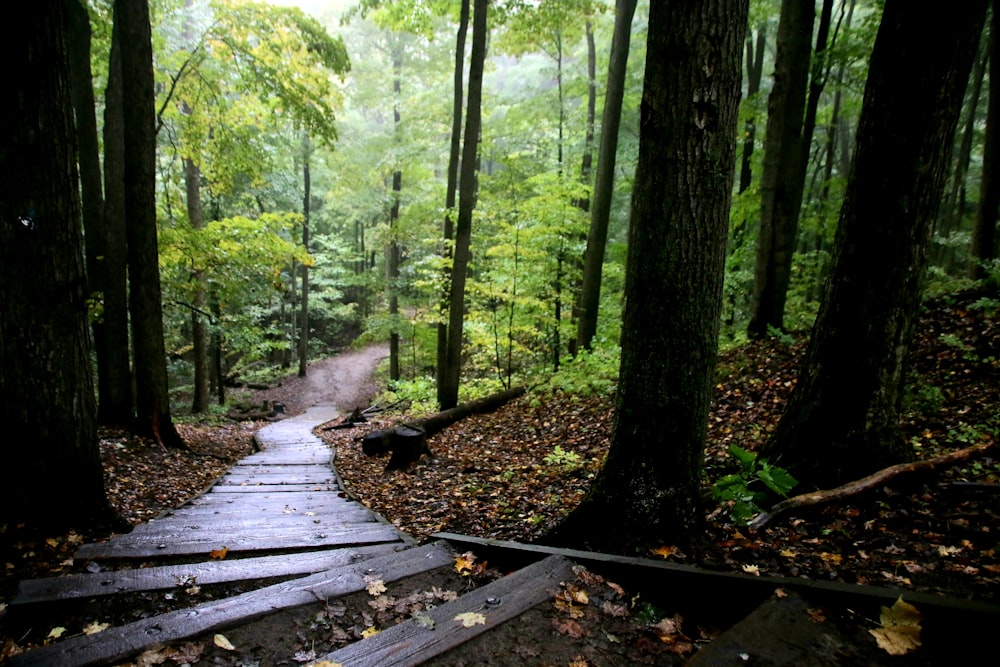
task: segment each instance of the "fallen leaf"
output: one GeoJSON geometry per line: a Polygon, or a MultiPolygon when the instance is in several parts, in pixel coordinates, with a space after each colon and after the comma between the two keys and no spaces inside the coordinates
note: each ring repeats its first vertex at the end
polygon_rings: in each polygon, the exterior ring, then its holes
{"type": "Polygon", "coordinates": [[[210,558],[214,559],[221,560],[225,558],[228,552],[228,547],[224,546],[220,549],[213,550],[209,552],[210,558]]]}
{"type": "Polygon", "coordinates": [[[583,605],[587,605],[589,602],[589,596],[587,592],[570,584],[567,586],[566,593],[571,601],[583,605]]]}
{"type": "Polygon", "coordinates": [[[310,650],[308,651],[299,651],[294,654],[292,658],[294,661],[302,663],[313,661],[317,657],[315,650],[310,650]]]}
{"type": "Polygon", "coordinates": [[[213,638],[213,642],[216,646],[225,650],[232,651],[236,648],[224,635],[220,634],[215,634],[213,638]]]}
{"type": "Polygon", "coordinates": [[[920,622],[923,617],[917,608],[904,601],[901,595],[891,608],[883,606],[880,617],[881,628],[868,631],[875,637],[878,646],[891,655],[903,655],[921,646],[920,634],[921,630],[920,622]]]}
{"type": "Polygon", "coordinates": [[[676,546],[668,546],[664,545],[652,550],[652,553],[660,556],[666,559],[673,555],[677,553],[678,549],[676,546]]]}
{"type": "Polygon", "coordinates": [[[760,576],[759,566],[750,564],[745,564],[741,566],[745,573],[751,574],[755,576],[760,576]]]}
{"type": "Polygon", "coordinates": [[[419,611],[416,611],[411,614],[411,617],[416,624],[428,630],[433,630],[435,626],[435,621],[429,616],[419,611]]]}
{"type": "Polygon", "coordinates": [[[601,608],[602,612],[613,617],[626,617],[630,614],[628,608],[624,605],[616,604],[607,600],[603,602],[601,608]]]}
{"type": "Polygon", "coordinates": [[[665,637],[676,635],[680,633],[679,623],[677,617],[673,618],[666,617],[656,624],[651,626],[651,629],[659,636],[661,640],[666,641],[665,637]]]}
{"type": "Polygon", "coordinates": [[[581,656],[576,656],[572,661],[568,663],[568,667],[589,667],[589,663],[581,656]]]}
{"type": "Polygon", "coordinates": [[[47,638],[57,639],[62,637],[63,634],[67,631],[65,627],[58,626],[51,629],[47,636],[47,638]]]}
{"type": "Polygon", "coordinates": [[[570,619],[553,619],[553,624],[556,630],[561,634],[574,638],[580,638],[587,634],[587,632],[577,621],[570,619]]]}
{"type": "Polygon", "coordinates": [[[342,663],[335,663],[331,661],[326,660],[322,660],[310,664],[306,667],[343,667],[342,663]]]}
{"type": "Polygon", "coordinates": [[[97,621],[94,621],[83,627],[82,632],[86,635],[91,635],[96,634],[110,627],[110,623],[101,623],[97,621]]]}
{"type": "Polygon", "coordinates": [[[369,594],[375,597],[377,597],[388,590],[387,589],[382,579],[370,576],[365,576],[364,580],[366,584],[366,589],[369,594]]]}
{"type": "Polygon", "coordinates": [[[827,619],[826,618],[823,609],[811,608],[806,610],[806,612],[812,622],[818,624],[825,623],[827,619]]]}
{"type": "Polygon", "coordinates": [[[374,627],[369,627],[362,632],[362,638],[366,639],[377,635],[380,631],[374,627]]]}
{"type": "Polygon", "coordinates": [[[471,573],[476,559],[475,555],[471,552],[467,552],[460,555],[455,558],[455,570],[461,575],[465,576],[471,573]]]}
{"type": "Polygon", "coordinates": [[[476,612],[465,612],[454,617],[454,620],[461,622],[464,627],[468,628],[477,625],[485,625],[486,620],[484,615],[476,612]]]}

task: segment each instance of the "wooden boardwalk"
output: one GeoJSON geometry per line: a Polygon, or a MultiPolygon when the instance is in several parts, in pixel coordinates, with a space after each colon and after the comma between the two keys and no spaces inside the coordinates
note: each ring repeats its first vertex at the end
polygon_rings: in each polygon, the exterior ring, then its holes
{"type": "MultiPolygon", "coordinates": [[[[492,630],[551,598],[574,575],[573,564],[604,572],[650,596],[668,599],[681,608],[706,614],[728,606],[733,627],[689,660],[692,665],[743,665],[751,655],[755,665],[836,664],[816,661],[820,648],[835,640],[847,646],[851,640],[809,620],[807,604],[794,594],[786,600],[772,597],[778,587],[847,609],[877,609],[879,604],[891,604],[900,591],[771,577],[754,577],[642,559],[503,542],[443,533],[422,546],[343,492],[330,447],[312,433],[313,428],[339,416],[332,406],[317,406],[298,416],[267,426],[256,435],[262,450],[238,462],[206,493],[126,534],[80,547],[75,558],[88,562],[88,572],[22,582],[7,613],[45,614],[61,606],[111,596],[175,590],[179,586],[237,583],[252,590],[113,626],[95,634],[79,634],[18,655],[4,663],[16,667],[50,665],[67,666],[120,664],[157,645],[190,640],[288,610],[366,590],[373,576],[387,583],[443,568],[453,570],[456,552],[472,551],[511,574],[428,611],[420,621],[410,619],[316,659],[352,667],[419,665],[492,630]],[[468,627],[458,619],[471,613],[482,620],[468,627]]],[[[1000,617],[1000,605],[907,593],[938,633],[937,643],[949,651],[955,634],[988,638],[1000,617]]],[[[501,654],[500,664],[522,664],[518,656],[501,654]]]]}

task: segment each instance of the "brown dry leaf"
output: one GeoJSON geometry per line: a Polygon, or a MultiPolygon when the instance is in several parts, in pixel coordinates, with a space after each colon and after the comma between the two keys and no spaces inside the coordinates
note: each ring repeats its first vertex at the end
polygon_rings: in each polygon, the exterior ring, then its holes
{"type": "Polygon", "coordinates": [[[567,584],[566,587],[566,594],[570,601],[583,605],[587,605],[589,602],[589,596],[586,591],[571,584],[567,584]]]}
{"type": "Polygon", "coordinates": [[[680,633],[680,616],[675,616],[674,618],[666,617],[656,624],[651,626],[651,629],[659,636],[662,641],[668,642],[667,637],[672,637],[680,633]]]}
{"type": "Polygon", "coordinates": [[[570,619],[553,619],[553,625],[559,633],[574,638],[579,638],[585,636],[587,632],[577,621],[570,619]]]}
{"type": "Polygon", "coordinates": [[[581,565],[575,565],[571,568],[574,573],[584,585],[593,587],[604,582],[604,578],[601,576],[591,572],[588,569],[581,565]]]}
{"type": "Polygon", "coordinates": [[[901,595],[891,608],[883,606],[880,618],[881,628],[868,631],[875,637],[878,646],[891,655],[903,655],[921,646],[920,634],[921,630],[920,622],[923,617],[917,608],[904,601],[901,595]]]}
{"type": "Polygon", "coordinates": [[[225,558],[228,552],[228,547],[224,546],[220,549],[212,550],[209,554],[211,559],[221,560],[225,558]]]}
{"type": "Polygon", "coordinates": [[[625,590],[619,585],[613,582],[608,581],[606,584],[620,596],[625,596],[625,590]]]}
{"type": "Polygon", "coordinates": [[[561,598],[556,598],[553,603],[556,609],[561,612],[568,614],[572,618],[582,618],[585,614],[583,608],[561,598]]]}
{"type": "Polygon", "coordinates": [[[343,667],[342,663],[335,663],[331,661],[325,660],[315,662],[311,663],[306,667],[343,667]]]}
{"type": "Polygon", "coordinates": [[[589,662],[581,656],[576,656],[572,661],[568,663],[568,667],[589,667],[589,662]]]}
{"type": "Polygon", "coordinates": [[[627,617],[629,614],[629,609],[624,605],[618,604],[605,600],[601,607],[602,612],[613,617],[627,617]]]}
{"type": "Polygon", "coordinates": [[[815,608],[811,608],[806,610],[806,612],[809,617],[811,621],[818,624],[825,623],[827,619],[826,619],[824,611],[821,609],[815,608]]]}
{"type": "Polygon", "coordinates": [[[213,642],[216,646],[225,650],[231,651],[235,650],[235,646],[222,634],[215,634],[213,638],[213,642]]]}
{"type": "Polygon", "coordinates": [[[782,588],[776,588],[775,591],[775,597],[779,598],[780,599],[786,598],[788,597],[788,593],[782,588]]]}
{"type": "Polygon", "coordinates": [[[844,557],[840,554],[826,552],[822,552],[818,554],[822,559],[825,562],[832,565],[840,565],[844,557]]]}

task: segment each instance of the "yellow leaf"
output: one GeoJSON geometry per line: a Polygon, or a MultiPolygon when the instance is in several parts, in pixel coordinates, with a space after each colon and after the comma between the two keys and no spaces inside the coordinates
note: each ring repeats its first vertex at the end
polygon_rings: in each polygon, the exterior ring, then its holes
{"type": "Polygon", "coordinates": [[[221,560],[225,558],[228,552],[228,547],[224,546],[222,548],[210,551],[210,558],[214,559],[221,560]]]}
{"type": "Polygon", "coordinates": [[[388,590],[386,586],[385,587],[384,581],[379,578],[365,575],[364,580],[366,584],[366,589],[368,593],[374,597],[377,597],[388,590]]]}
{"type": "Polygon", "coordinates": [[[59,543],[58,539],[52,538],[48,538],[45,540],[48,545],[53,548],[58,547],[59,543]]]}
{"type": "Polygon", "coordinates": [[[668,558],[678,552],[678,548],[675,546],[667,546],[665,545],[653,550],[651,552],[664,558],[668,558]]]}
{"type": "Polygon", "coordinates": [[[213,641],[216,646],[225,650],[231,651],[235,650],[235,646],[222,634],[214,634],[213,641]]]}
{"type": "Polygon", "coordinates": [[[362,638],[366,639],[377,635],[380,631],[374,627],[369,627],[362,632],[362,638]]]}
{"type": "Polygon", "coordinates": [[[464,627],[468,628],[477,625],[485,625],[486,620],[484,615],[476,612],[465,612],[454,617],[454,620],[461,622],[464,627]]]}
{"type": "Polygon", "coordinates": [[[921,630],[920,622],[923,615],[912,605],[903,601],[901,595],[891,608],[883,606],[880,619],[882,627],[868,631],[874,636],[879,647],[891,655],[903,655],[921,646],[920,634],[921,630]]]}
{"type": "Polygon", "coordinates": [[[343,667],[342,663],[335,663],[331,661],[325,660],[309,663],[308,667],[343,667]]]}
{"type": "Polygon", "coordinates": [[[475,555],[471,552],[467,552],[456,557],[455,562],[455,568],[458,573],[462,575],[466,575],[472,572],[473,565],[476,559],[475,555]]]}
{"type": "Polygon", "coordinates": [[[110,627],[110,623],[101,623],[97,621],[93,621],[82,629],[82,632],[86,635],[92,635],[100,632],[110,627]]]}
{"type": "Polygon", "coordinates": [[[58,639],[67,631],[65,627],[56,627],[52,628],[47,636],[49,638],[58,639]]]}
{"type": "Polygon", "coordinates": [[[568,667],[589,667],[589,663],[581,656],[576,656],[569,664],[568,662],[568,667]]]}
{"type": "Polygon", "coordinates": [[[826,552],[822,552],[818,555],[826,562],[831,564],[838,565],[842,562],[843,558],[840,554],[826,552]]]}

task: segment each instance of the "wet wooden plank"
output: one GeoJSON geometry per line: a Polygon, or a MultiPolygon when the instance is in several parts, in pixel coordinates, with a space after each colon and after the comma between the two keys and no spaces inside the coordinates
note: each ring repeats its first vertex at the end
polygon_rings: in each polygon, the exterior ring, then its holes
{"type": "Polygon", "coordinates": [[[375,522],[374,515],[370,512],[345,512],[339,514],[315,515],[292,514],[279,516],[263,517],[254,514],[244,515],[235,518],[230,516],[172,517],[137,526],[128,535],[133,538],[144,538],[164,540],[194,535],[252,534],[258,536],[281,534],[294,530],[309,531],[324,529],[344,529],[361,524],[375,522]]]}
{"type": "Polygon", "coordinates": [[[213,486],[209,493],[266,493],[322,491],[336,491],[340,489],[333,481],[320,484],[280,484],[282,485],[260,483],[256,484],[241,486],[233,486],[219,485],[213,486]]]}
{"type": "Polygon", "coordinates": [[[214,535],[207,537],[184,538],[173,542],[168,542],[146,539],[124,541],[117,538],[104,542],[83,545],[76,553],[76,558],[85,559],[112,558],[132,558],[197,554],[207,554],[224,546],[232,552],[270,551],[331,546],[355,546],[399,541],[403,539],[395,527],[378,524],[358,524],[355,528],[339,531],[324,529],[314,531],[272,535],[267,537],[251,536],[214,535]]]}
{"type": "Polygon", "coordinates": [[[256,518],[262,521],[288,516],[307,516],[330,517],[336,515],[342,515],[353,518],[361,515],[372,516],[373,512],[359,503],[340,500],[335,502],[300,505],[277,504],[273,505],[247,504],[236,504],[173,510],[164,513],[162,520],[172,518],[202,518],[209,519],[229,516],[233,521],[245,521],[256,518]]]}
{"type": "Polygon", "coordinates": [[[218,480],[217,485],[241,485],[245,486],[268,485],[299,485],[303,484],[324,485],[331,483],[336,484],[336,477],[331,471],[320,474],[303,474],[285,473],[263,474],[259,473],[243,475],[227,474],[218,480]]]}
{"type": "Polygon", "coordinates": [[[512,574],[466,594],[454,601],[444,604],[426,612],[434,622],[434,627],[429,629],[409,620],[389,628],[372,637],[352,644],[319,659],[354,667],[402,667],[418,665],[494,628],[552,597],[559,587],[560,582],[573,578],[572,562],[560,556],[550,556],[512,574]],[[486,623],[468,628],[454,618],[461,613],[482,613],[486,623]]]}
{"type": "Polygon", "coordinates": [[[10,603],[12,607],[48,601],[95,597],[127,592],[168,589],[179,586],[200,585],[294,575],[311,574],[354,563],[397,550],[400,546],[389,543],[348,549],[339,549],[205,562],[198,563],[68,575],[20,581],[17,595],[10,603]]]}
{"type": "Polygon", "coordinates": [[[153,644],[190,638],[256,619],[279,610],[302,606],[364,590],[366,586],[364,577],[370,573],[388,582],[451,564],[453,560],[452,554],[441,542],[373,558],[362,562],[267,587],[222,600],[214,601],[105,630],[94,635],[80,635],[15,656],[7,663],[12,667],[59,665],[63,667],[108,663],[125,659],[153,644]]]}
{"type": "Polygon", "coordinates": [[[230,494],[217,494],[207,493],[192,499],[180,507],[202,506],[213,504],[258,503],[266,504],[289,503],[303,503],[319,501],[347,500],[347,495],[339,490],[328,490],[324,489],[316,490],[311,488],[302,490],[279,489],[272,493],[265,489],[261,489],[251,496],[243,498],[230,494]]]}

